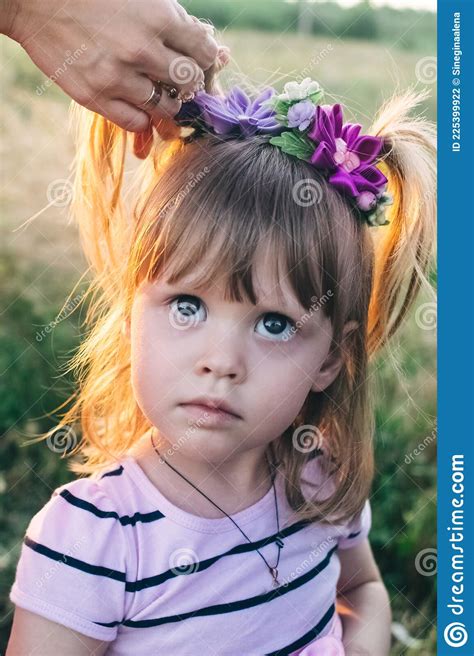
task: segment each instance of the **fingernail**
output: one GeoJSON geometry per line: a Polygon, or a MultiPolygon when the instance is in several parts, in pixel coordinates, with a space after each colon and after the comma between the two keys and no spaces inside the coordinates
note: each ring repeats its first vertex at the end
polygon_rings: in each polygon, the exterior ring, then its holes
{"type": "Polygon", "coordinates": [[[187,92],[181,94],[180,99],[181,99],[183,103],[185,103],[189,102],[194,99],[195,95],[194,92],[187,92]]]}

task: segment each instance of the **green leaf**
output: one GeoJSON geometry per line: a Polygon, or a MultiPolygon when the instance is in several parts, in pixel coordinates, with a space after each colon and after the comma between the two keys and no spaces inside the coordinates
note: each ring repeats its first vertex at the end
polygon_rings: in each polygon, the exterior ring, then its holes
{"type": "Polygon", "coordinates": [[[274,111],[278,114],[282,115],[286,118],[287,113],[292,103],[291,101],[284,101],[273,97],[262,104],[267,104],[272,107],[274,111]]]}
{"type": "Polygon", "coordinates": [[[279,135],[270,139],[271,144],[279,147],[284,152],[297,157],[308,162],[315,149],[315,145],[303,134],[299,133],[296,131],[287,131],[279,135]]]}
{"type": "Polygon", "coordinates": [[[311,94],[310,94],[309,98],[314,104],[318,104],[321,99],[324,95],[324,91],[325,90],[321,89],[317,91],[311,94]]]}
{"type": "Polygon", "coordinates": [[[289,100],[276,99],[272,98],[268,101],[274,110],[277,114],[281,114],[286,116],[290,107],[296,104],[305,100],[309,100],[316,105],[323,96],[325,92],[321,89],[312,94],[306,98],[301,99],[289,100]]]}

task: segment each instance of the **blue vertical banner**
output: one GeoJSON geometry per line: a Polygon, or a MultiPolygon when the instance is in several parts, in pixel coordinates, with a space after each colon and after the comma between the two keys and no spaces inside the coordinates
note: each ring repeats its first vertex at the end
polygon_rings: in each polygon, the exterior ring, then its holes
{"type": "Polygon", "coordinates": [[[439,384],[438,417],[438,655],[474,655],[474,387],[474,211],[473,207],[474,175],[473,157],[474,151],[472,123],[474,118],[473,86],[474,66],[474,0],[438,0],[438,232],[439,240],[438,263],[438,380],[439,384]]]}

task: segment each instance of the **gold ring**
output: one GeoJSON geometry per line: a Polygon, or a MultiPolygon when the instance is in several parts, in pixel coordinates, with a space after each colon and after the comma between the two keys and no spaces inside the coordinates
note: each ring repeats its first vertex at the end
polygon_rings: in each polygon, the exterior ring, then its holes
{"type": "Polygon", "coordinates": [[[147,111],[153,109],[157,106],[161,99],[162,93],[162,86],[161,82],[157,81],[152,81],[153,87],[150,95],[148,99],[143,103],[137,106],[142,109],[147,111]]]}

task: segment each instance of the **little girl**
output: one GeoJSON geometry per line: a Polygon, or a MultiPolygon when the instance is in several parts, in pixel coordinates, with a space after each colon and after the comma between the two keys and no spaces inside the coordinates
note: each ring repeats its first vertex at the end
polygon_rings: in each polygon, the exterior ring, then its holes
{"type": "Polygon", "coordinates": [[[312,79],[287,83],[282,93],[266,88],[253,99],[237,87],[223,96],[209,77],[205,89],[184,105],[174,122],[135,137],[134,151],[142,160],[126,196],[123,192],[128,133],[84,109],[79,116],[75,212],[83,246],[94,273],[89,319],[91,329],[72,362],[79,378],[79,393],[58,427],[70,431],[80,421],[82,440],[72,452],[83,455],[70,469],[83,476],[58,488],[28,525],[10,597],[16,608],[9,654],[20,653],[122,655],[221,656],[389,654],[390,604],[367,538],[372,520],[369,498],[374,469],[368,362],[397,331],[426,279],[434,238],[435,198],[435,130],[430,122],[407,114],[426,96],[410,91],[385,103],[367,135],[343,118],[343,107],[323,101],[325,91],[312,79]]]}

